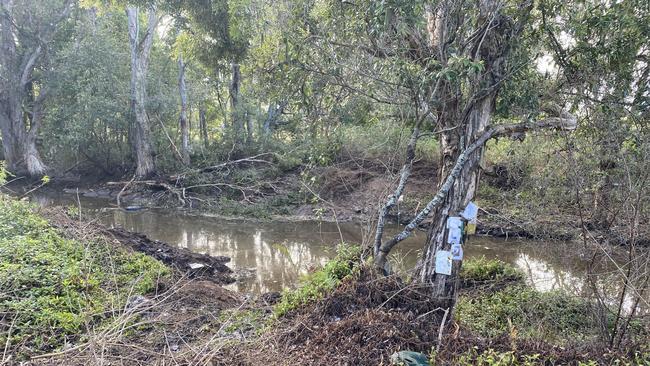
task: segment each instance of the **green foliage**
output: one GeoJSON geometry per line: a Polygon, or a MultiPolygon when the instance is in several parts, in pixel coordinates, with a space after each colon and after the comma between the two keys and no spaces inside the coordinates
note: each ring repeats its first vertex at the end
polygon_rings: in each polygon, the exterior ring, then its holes
{"type": "Polygon", "coordinates": [[[467,283],[506,282],[515,281],[519,281],[524,278],[524,274],[511,265],[497,259],[487,259],[483,256],[478,258],[474,257],[463,262],[460,274],[462,280],[467,283]]]}
{"type": "Polygon", "coordinates": [[[594,339],[598,333],[598,326],[590,311],[590,305],[587,301],[576,298],[559,291],[547,292],[542,293],[525,286],[512,286],[496,292],[474,297],[461,297],[457,305],[457,316],[459,321],[482,336],[493,337],[508,334],[513,338],[529,338],[542,339],[552,342],[563,343],[569,341],[594,339]]]}
{"type": "Polygon", "coordinates": [[[344,244],[338,246],[336,257],[328,262],[324,267],[308,275],[301,280],[297,288],[292,290],[285,290],[282,296],[282,300],[274,306],[274,317],[278,318],[299,307],[321,298],[327,293],[336,288],[342,281],[355,275],[359,268],[361,249],[359,246],[344,244]]]}
{"type": "Polygon", "coordinates": [[[94,326],[112,314],[120,312],[129,296],[148,293],[154,289],[159,278],[169,275],[169,270],[159,262],[145,255],[108,247],[97,242],[84,243],[66,237],[62,232],[53,228],[25,202],[0,197],[0,281],[3,291],[0,295],[0,312],[5,314],[5,324],[12,324],[10,333],[0,336],[1,344],[17,345],[19,354],[56,348],[66,340],[77,338],[87,326],[94,326]]]}
{"type": "Polygon", "coordinates": [[[462,354],[455,362],[456,365],[461,366],[525,366],[544,365],[545,363],[539,354],[518,356],[514,351],[500,352],[490,348],[484,351],[479,351],[476,347],[462,354]]]}
{"type": "MultiPolygon", "coordinates": [[[[453,364],[459,366],[535,366],[552,365],[557,364],[557,360],[551,357],[540,354],[521,354],[515,351],[502,351],[491,348],[484,350],[480,350],[476,346],[471,349],[466,351],[454,358],[453,364]]],[[[650,353],[637,352],[629,357],[595,360],[575,360],[577,366],[594,366],[606,364],[608,365],[623,366],[646,365],[650,364],[650,353]]],[[[438,358],[436,354],[432,354],[430,360],[431,366],[449,364],[449,360],[437,362],[438,358]]]]}

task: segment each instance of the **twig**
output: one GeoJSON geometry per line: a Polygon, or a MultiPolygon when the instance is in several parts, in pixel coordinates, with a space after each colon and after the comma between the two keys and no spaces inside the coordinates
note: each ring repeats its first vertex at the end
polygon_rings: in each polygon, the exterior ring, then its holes
{"type": "Polygon", "coordinates": [[[438,333],[438,341],[436,347],[436,352],[438,353],[440,349],[440,347],[442,343],[442,338],[444,329],[446,322],[446,320],[450,310],[451,309],[447,308],[444,313],[443,318],[440,325],[438,333]]]}

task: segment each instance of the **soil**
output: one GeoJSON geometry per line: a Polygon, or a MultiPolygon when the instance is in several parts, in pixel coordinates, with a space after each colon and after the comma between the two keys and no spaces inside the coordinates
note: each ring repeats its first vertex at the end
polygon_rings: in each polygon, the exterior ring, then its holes
{"type": "Polygon", "coordinates": [[[44,215],[53,225],[62,229],[68,233],[91,233],[96,236],[101,236],[116,244],[153,257],[178,271],[183,276],[192,279],[211,281],[220,284],[229,284],[234,282],[236,278],[232,277],[233,271],[224,264],[230,261],[230,257],[220,256],[213,256],[193,252],[187,249],[156,240],[152,240],[143,234],[128,231],[121,228],[108,228],[103,225],[94,222],[82,224],[77,220],[73,220],[59,208],[45,208],[44,215]]]}
{"type": "Polygon", "coordinates": [[[144,253],[153,257],[168,265],[185,273],[189,278],[206,280],[215,282],[221,284],[227,284],[235,282],[235,278],[230,275],[234,272],[224,264],[230,261],[230,257],[220,256],[212,256],[205,254],[201,254],[163,242],[149,239],[146,235],[127,231],[121,228],[105,229],[105,233],[118,240],[121,244],[129,247],[136,251],[144,253]]]}

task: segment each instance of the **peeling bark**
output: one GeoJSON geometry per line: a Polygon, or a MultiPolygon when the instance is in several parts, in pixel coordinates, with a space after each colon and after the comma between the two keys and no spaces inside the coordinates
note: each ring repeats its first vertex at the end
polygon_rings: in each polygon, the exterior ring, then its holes
{"type": "Polygon", "coordinates": [[[47,167],[44,163],[37,148],[36,142],[39,130],[43,117],[43,106],[47,96],[46,86],[40,85],[38,96],[34,94],[34,84],[40,80],[34,80],[34,69],[41,60],[44,53],[44,49],[52,40],[59,24],[69,16],[74,3],[70,0],[65,1],[62,7],[52,20],[39,29],[37,36],[39,40],[38,44],[29,49],[28,42],[21,43],[21,36],[15,27],[16,21],[13,17],[14,2],[10,0],[1,0],[0,25],[0,37],[2,44],[0,51],[0,64],[3,76],[0,80],[0,131],[2,135],[3,154],[6,162],[7,169],[16,174],[24,174],[35,177],[41,176],[47,173],[47,167]]]}
{"type": "Polygon", "coordinates": [[[136,158],[136,177],[145,178],[154,175],[156,171],[150,126],[146,110],[147,93],[146,88],[146,79],[149,63],[149,58],[156,26],[158,21],[153,7],[148,10],[148,23],[144,38],[140,41],[140,26],[138,16],[140,10],[136,7],[128,7],[126,11],[128,19],[129,38],[131,53],[131,106],[135,119],[133,123],[131,142],[136,158]]]}
{"type": "MultiPolygon", "coordinates": [[[[386,219],[390,211],[395,205],[403,193],[411,173],[413,163],[415,156],[417,141],[420,135],[420,126],[430,113],[428,109],[421,118],[419,118],[414,127],[406,149],[406,160],[400,171],[400,178],[397,186],[395,190],[388,198],[386,203],[381,208],[379,212],[373,248],[373,254],[377,259],[380,255],[380,250],[386,219]]],[[[382,259],[381,268],[384,268],[385,264],[385,260],[382,259]]]]}
{"type": "MultiPolygon", "coordinates": [[[[388,255],[395,246],[409,237],[414,230],[433,212],[449,199],[450,192],[462,177],[467,174],[469,164],[474,164],[474,171],[479,167],[473,156],[480,151],[490,139],[530,131],[542,129],[553,129],[572,130],[577,127],[577,121],[575,117],[568,115],[562,117],[554,117],[535,122],[531,122],[508,125],[498,125],[490,128],[474,141],[469,147],[459,154],[449,173],[437,193],[404,229],[388,241],[381,243],[377,249],[377,254],[375,258],[375,264],[379,269],[384,269],[388,255]]],[[[470,195],[465,196],[469,199],[461,206],[464,207],[472,199],[477,184],[473,184],[473,190],[470,195]]],[[[445,226],[448,215],[444,215],[441,220],[445,226]]],[[[443,236],[445,230],[442,230],[443,236]]]]}

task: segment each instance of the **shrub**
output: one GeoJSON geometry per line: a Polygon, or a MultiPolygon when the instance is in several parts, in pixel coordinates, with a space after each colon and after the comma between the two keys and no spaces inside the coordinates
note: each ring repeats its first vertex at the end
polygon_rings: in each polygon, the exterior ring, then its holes
{"type": "Polygon", "coordinates": [[[274,315],[277,319],[290,311],[315,300],[322,298],[323,295],[336,288],[343,280],[352,276],[358,271],[361,251],[360,246],[341,244],[338,249],[336,257],[330,261],[322,268],[306,276],[301,282],[295,290],[287,290],[283,293],[282,300],[274,307],[274,315]]]}

